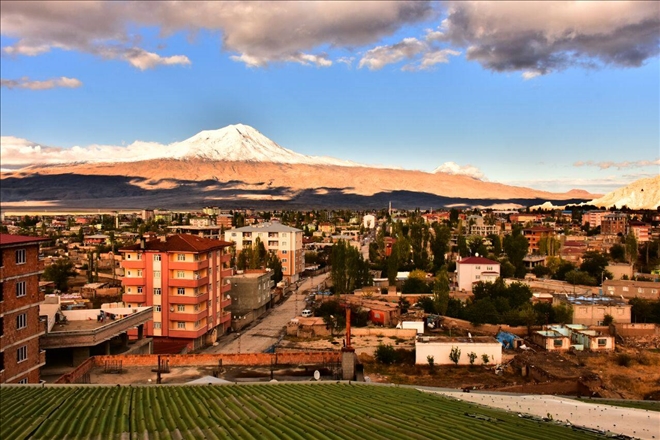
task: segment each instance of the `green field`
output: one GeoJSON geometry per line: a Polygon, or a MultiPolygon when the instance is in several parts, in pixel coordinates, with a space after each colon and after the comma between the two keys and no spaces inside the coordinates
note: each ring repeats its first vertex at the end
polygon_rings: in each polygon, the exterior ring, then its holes
{"type": "Polygon", "coordinates": [[[0,439],[63,439],[94,438],[98,439],[193,438],[222,439],[361,439],[374,438],[411,439],[513,439],[590,438],[589,434],[553,424],[522,419],[513,414],[483,408],[406,388],[340,384],[279,384],[234,386],[54,387],[0,387],[0,439]]]}

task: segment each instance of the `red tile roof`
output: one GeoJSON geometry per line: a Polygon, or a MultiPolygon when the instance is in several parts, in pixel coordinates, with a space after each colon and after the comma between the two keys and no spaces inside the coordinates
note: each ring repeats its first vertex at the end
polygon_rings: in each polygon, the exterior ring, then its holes
{"type": "Polygon", "coordinates": [[[167,236],[166,241],[156,240],[149,240],[144,243],[144,250],[139,243],[120,249],[120,251],[131,251],[140,250],[162,252],[206,252],[232,246],[234,243],[221,240],[206,238],[189,234],[177,234],[179,235],[167,236]]]}
{"type": "Polygon", "coordinates": [[[4,234],[0,234],[0,246],[39,243],[39,242],[50,241],[51,239],[47,237],[38,237],[18,235],[4,234]]]}
{"type": "Polygon", "coordinates": [[[501,263],[482,257],[466,257],[456,263],[461,264],[495,264],[499,265],[501,263]]]}

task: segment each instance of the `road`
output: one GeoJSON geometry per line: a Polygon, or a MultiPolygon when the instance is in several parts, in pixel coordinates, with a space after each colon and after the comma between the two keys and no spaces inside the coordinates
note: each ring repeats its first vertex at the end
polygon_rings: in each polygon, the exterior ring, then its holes
{"type": "Polygon", "coordinates": [[[298,316],[305,307],[304,296],[303,292],[311,287],[321,283],[328,277],[328,273],[303,280],[297,291],[281,303],[269,311],[263,319],[238,333],[229,334],[218,341],[218,345],[203,350],[204,353],[257,353],[262,352],[278,341],[283,329],[292,318],[298,316]]]}

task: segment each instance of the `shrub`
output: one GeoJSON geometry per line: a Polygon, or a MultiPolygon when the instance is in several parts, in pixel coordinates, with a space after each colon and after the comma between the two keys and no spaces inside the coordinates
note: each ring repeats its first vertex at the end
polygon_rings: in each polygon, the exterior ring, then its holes
{"type": "Polygon", "coordinates": [[[629,367],[631,363],[632,359],[632,358],[629,354],[625,353],[621,353],[616,356],[616,363],[620,366],[629,367]]]}
{"type": "Polygon", "coordinates": [[[451,351],[449,355],[450,360],[456,365],[458,365],[461,355],[461,350],[457,347],[452,347],[451,351]]]}
{"type": "Polygon", "coordinates": [[[470,365],[474,365],[474,363],[477,357],[477,354],[474,352],[470,352],[468,355],[469,360],[470,364],[470,365]]]}
{"type": "Polygon", "coordinates": [[[374,357],[378,363],[389,365],[395,363],[397,360],[397,354],[394,348],[390,345],[379,344],[374,354],[374,357]]]}
{"type": "Polygon", "coordinates": [[[614,322],[614,318],[612,315],[608,314],[606,314],[603,319],[603,324],[604,326],[608,326],[610,325],[614,322]]]}
{"type": "Polygon", "coordinates": [[[427,361],[429,365],[429,369],[431,373],[432,372],[434,371],[434,356],[430,355],[427,356],[427,361]]]}
{"type": "Polygon", "coordinates": [[[482,354],[482,361],[484,365],[488,365],[490,361],[490,358],[488,354],[482,354]]]}

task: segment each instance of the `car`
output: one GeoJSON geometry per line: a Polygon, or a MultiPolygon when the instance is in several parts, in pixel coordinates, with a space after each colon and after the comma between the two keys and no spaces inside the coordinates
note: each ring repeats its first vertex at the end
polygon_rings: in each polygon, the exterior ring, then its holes
{"type": "Polygon", "coordinates": [[[309,309],[304,309],[303,311],[302,309],[301,316],[304,317],[311,317],[313,316],[313,312],[309,309]]]}

